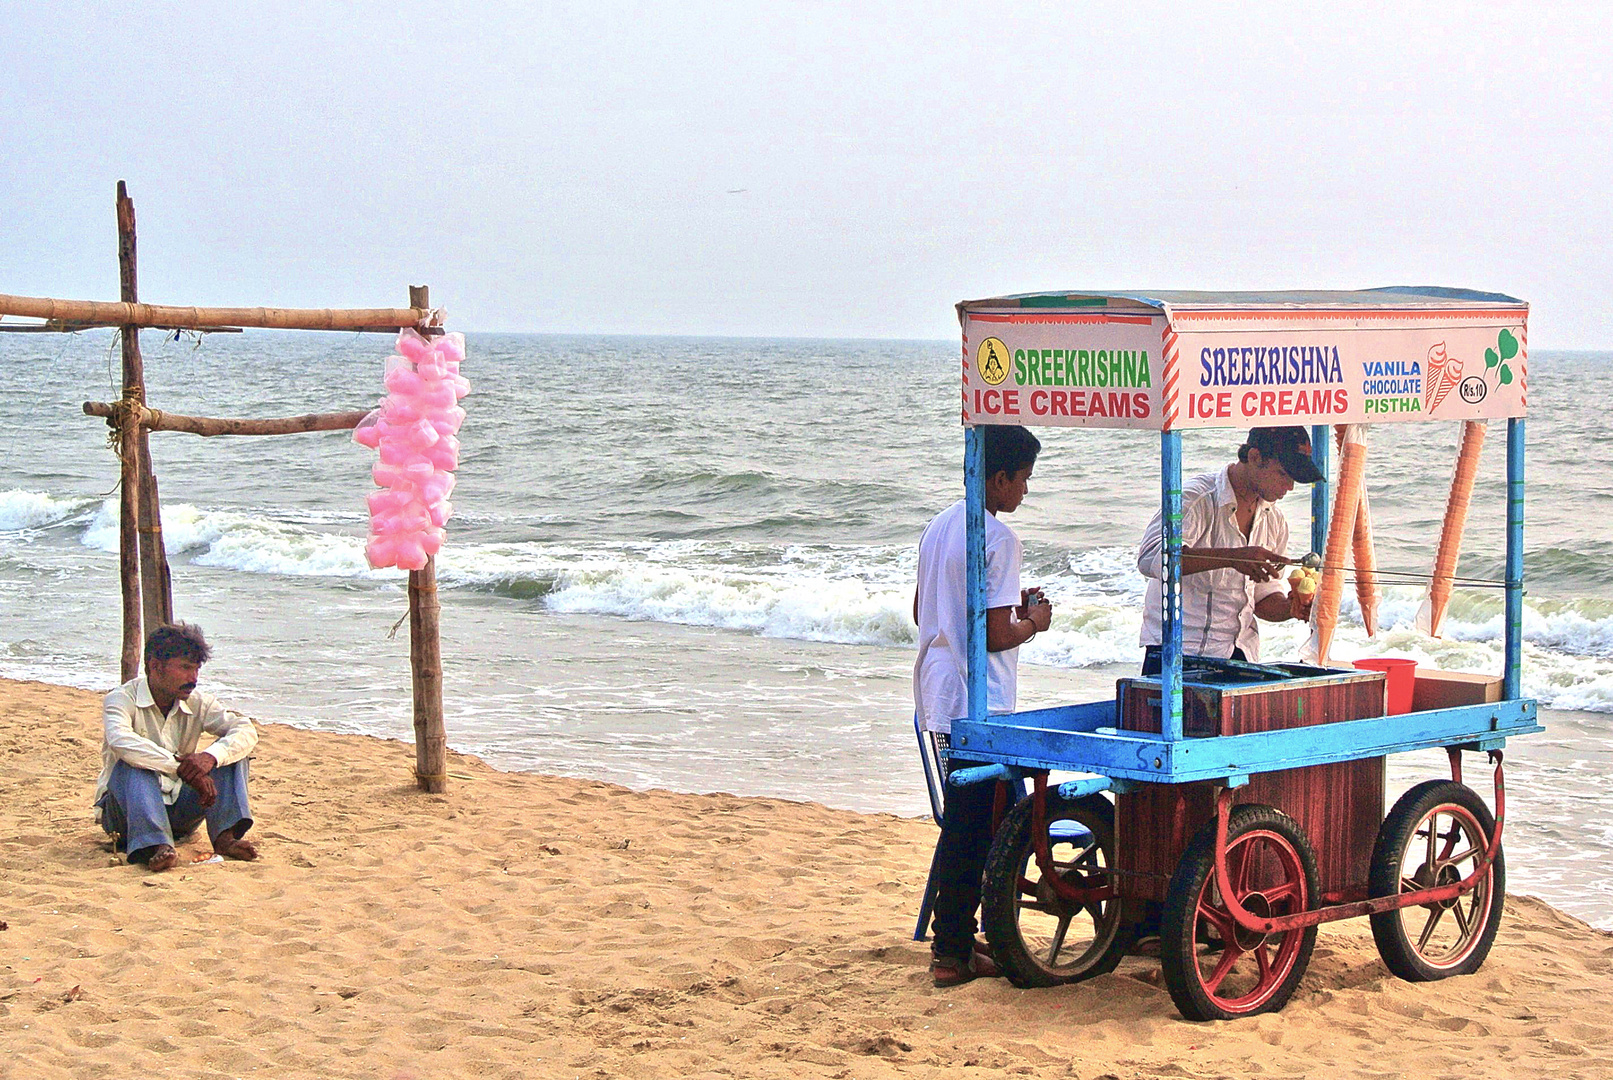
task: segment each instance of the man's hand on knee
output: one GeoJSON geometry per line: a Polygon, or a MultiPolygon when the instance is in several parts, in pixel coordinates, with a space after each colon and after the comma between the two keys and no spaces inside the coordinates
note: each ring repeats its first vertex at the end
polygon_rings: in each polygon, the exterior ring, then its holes
{"type": "Polygon", "coordinates": [[[185,755],[178,759],[178,775],[181,780],[190,785],[199,787],[198,779],[207,777],[217,765],[217,761],[210,753],[198,752],[185,755]]]}
{"type": "Polygon", "coordinates": [[[185,755],[179,759],[178,774],[181,780],[193,787],[198,793],[202,809],[212,808],[217,798],[216,784],[210,774],[218,762],[212,755],[204,752],[185,755]]]}

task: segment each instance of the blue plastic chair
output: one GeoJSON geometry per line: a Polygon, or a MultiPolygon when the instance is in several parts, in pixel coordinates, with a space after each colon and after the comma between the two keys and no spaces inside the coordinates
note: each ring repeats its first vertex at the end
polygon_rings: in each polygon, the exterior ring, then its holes
{"type": "MultiPolygon", "coordinates": [[[[934,820],[938,828],[942,825],[944,810],[944,768],[933,736],[921,726],[919,718],[915,710],[913,722],[934,820]]],[[[913,940],[922,942],[926,940],[938,887],[936,876],[940,844],[938,837],[925,887],[913,940]]]]}
{"type": "MultiPolygon", "coordinates": [[[[934,736],[922,727],[915,711],[913,722],[934,820],[938,828],[942,825],[945,802],[945,770],[934,736]]],[[[913,941],[926,941],[938,888],[936,873],[939,856],[939,836],[926,883],[913,941]]],[[[1082,843],[1091,833],[1076,821],[1057,821],[1050,824],[1050,833],[1057,840],[1082,843]]],[[[1016,782],[1015,802],[1029,795],[1029,786],[1025,780],[1016,782]]]]}

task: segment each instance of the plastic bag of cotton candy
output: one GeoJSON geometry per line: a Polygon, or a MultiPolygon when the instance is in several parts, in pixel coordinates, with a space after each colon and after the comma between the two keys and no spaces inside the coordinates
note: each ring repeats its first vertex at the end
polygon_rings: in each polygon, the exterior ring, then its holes
{"type": "Polygon", "coordinates": [[[422,569],[443,543],[460,448],[457,433],[466,415],[458,403],[469,391],[469,383],[459,372],[464,355],[464,336],[455,332],[430,340],[407,328],[398,335],[395,354],[386,361],[384,381],[388,393],[382,404],[363,419],[353,433],[354,442],[379,451],[379,461],[372,467],[372,477],[381,490],[369,494],[370,529],[366,547],[367,562],[374,568],[422,569]]]}

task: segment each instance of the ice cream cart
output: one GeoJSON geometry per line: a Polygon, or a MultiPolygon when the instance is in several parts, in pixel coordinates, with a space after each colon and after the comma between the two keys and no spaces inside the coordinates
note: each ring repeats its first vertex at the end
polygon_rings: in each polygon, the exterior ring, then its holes
{"type": "MultiPolygon", "coordinates": [[[[1383,961],[1400,978],[1430,980],[1477,970],[1493,942],[1504,899],[1502,748],[1509,737],[1540,731],[1535,701],[1520,697],[1527,304],[1508,296],[1444,288],[1393,288],[1342,292],[1035,293],[960,303],[968,529],[969,714],[951,725],[956,755],[991,764],[954,773],[949,783],[1032,782],[997,832],[982,884],[982,924],[998,963],[1020,985],[1048,987],[1113,970],[1140,929],[1158,928],[1163,978],[1177,1007],[1189,1020],[1224,1019],[1280,1009],[1302,978],[1321,922],[1368,915],[1383,961]],[[1349,483],[1326,481],[1335,426],[1425,422],[1506,422],[1505,667],[1492,699],[1387,715],[1384,676],[1321,656],[1317,663],[1248,663],[1183,655],[1181,596],[1183,430],[1308,424],[1322,481],[1313,488],[1311,547],[1325,554],[1324,575],[1345,572],[1337,537],[1349,483]],[[1120,427],[1159,434],[1164,541],[1162,662],[1159,677],[1121,679],[1114,700],[987,716],[984,587],[983,425],[1120,427]],[[1417,784],[1384,815],[1386,755],[1426,748],[1447,749],[1452,777],[1417,784]],[[1493,761],[1494,811],[1463,781],[1463,753],[1487,751],[1493,761]],[[1050,771],[1089,775],[1052,784],[1050,771]]],[[[1455,555],[1431,577],[1448,592],[1455,555]]]]}

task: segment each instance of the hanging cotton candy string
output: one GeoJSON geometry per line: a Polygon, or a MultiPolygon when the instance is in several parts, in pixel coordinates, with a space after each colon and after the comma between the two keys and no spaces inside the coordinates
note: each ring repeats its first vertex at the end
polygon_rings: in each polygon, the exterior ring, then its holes
{"type": "Polygon", "coordinates": [[[445,526],[453,511],[448,495],[453,491],[460,446],[457,434],[466,414],[457,403],[469,392],[469,382],[458,372],[464,356],[463,335],[455,333],[428,340],[409,328],[399,333],[395,354],[387,359],[384,379],[388,394],[381,406],[363,419],[352,436],[359,444],[379,450],[379,460],[372,469],[373,480],[383,489],[367,496],[371,519],[366,553],[370,566],[418,570],[439,550],[445,538],[445,526]]]}

